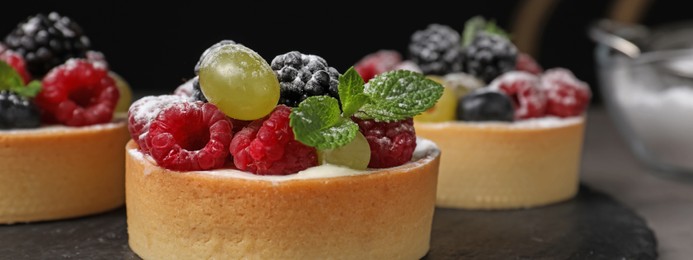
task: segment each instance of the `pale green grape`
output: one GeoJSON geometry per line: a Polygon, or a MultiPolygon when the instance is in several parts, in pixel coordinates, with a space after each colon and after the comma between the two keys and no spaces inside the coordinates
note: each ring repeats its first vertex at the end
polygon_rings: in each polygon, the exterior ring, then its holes
{"type": "Polygon", "coordinates": [[[353,141],[341,147],[335,149],[319,151],[320,162],[343,166],[358,170],[365,170],[370,162],[371,152],[367,139],[358,131],[353,141]]]}
{"type": "Polygon", "coordinates": [[[437,76],[426,76],[430,79],[444,85],[444,90],[442,96],[434,106],[425,111],[421,114],[414,117],[414,120],[418,122],[441,122],[452,121],[456,119],[457,98],[457,94],[455,92],[450,86],[446,86],[443,79],[437,76]]]}
{"type": "Polygon", "coordinates": [[[276,106],[279,99],[280,90],[279,83],[271,67],[259,54],[244,46],[237,44],[230,44],[213,49],[201,62],[199,75],[200,87],[208,101],[216,106],[229,117],[241,120],[254,120],[268,115],[276,106]]]}

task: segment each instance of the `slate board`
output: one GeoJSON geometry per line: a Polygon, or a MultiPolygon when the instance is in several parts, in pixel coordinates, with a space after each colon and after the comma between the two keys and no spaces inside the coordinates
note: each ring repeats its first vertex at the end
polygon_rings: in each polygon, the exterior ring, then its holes
{"type": "MultiPolygon", "coordinates": [[[[446,209],[436,209],[433,227],[430,251],[424,259],[428,260],[447,259],[657,259],[656,238],[644,221],[632,211],[606,195],[582,186],[577,197],[569,201],[549,206],[525,210],[477,211],[446,209]]],[[[0,226],[0,259],[140,259],[128,248],[125,215],[125,210],[121,208],[110,212],[94,216],[60,221],[0,226]]]]}

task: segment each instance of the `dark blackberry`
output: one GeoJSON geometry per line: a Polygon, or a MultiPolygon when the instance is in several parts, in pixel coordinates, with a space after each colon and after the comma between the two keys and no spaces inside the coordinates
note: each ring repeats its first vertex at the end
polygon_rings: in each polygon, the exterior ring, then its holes
{"type": "Polygon", "coordinates": [[[443,75],[453,72],[457,72],[461,70],[461,59],[460,34],[449,26],[437,24],[430,24],[426,29],[415,32],[411,37],[411,41],[409,45],[409,59],[418,64],[424,74],[443,75]]]}
{"type": "Polygon", "coordinates": [[[479,78],[488,83],[500,75],[515,68],[518,53],[517,49],[508,39],[498,35],[482,32],[478,32],[473,41],[467,46],[463,50],[462,60],[464,71],[479,78]]]}
{"type": "Polygon", "coordinates": [[[53,12],[47,16],[40,14],[29,18],[17,26],[17,28],[4,38],[8,48],[14,50],[24,57],[27,63],[27,67],[31,74],[38,78],[43,77],[50,69],[63,63],[70,58],[84,58],[87,51],[90,47],[90,41],[83,33],[81,27],[66,16],[61,16],[57,13],[53,12]]]}
{"type": "Polygon", "coordinates": [[[329,67],[324,59],[315,55],[306,55],[297,51],[293,51],[276,57],[272,60],[271,65],[280,83],[280,96],[279,103],[294,107],[307,98],[311,96],[327,95],[339,99],[338,92],[339,77],[340,75],[338,71],[332,67],[329,67]]]}
{"type": "Polygon", "coordinates": [[[457,119],[464,121],[503,121],[512,122],[514,117],[514,108],[511,98],[505,94],[500,92],[489,90],[486,88],[480,88],[482,89],[477,89],[459,99],[459,104],[457,108],[457,119]]]}
{"type": "Polygon", "coordinates": [[[28,98],[20,96],[12,91],[2,90],[0,93],[0,129],[31,128],[35,128],[40,127],[41,119],[38,107],[28,98]]]}
{"type": "MultiPolygon", "coordinates": [[[[194,68],[194,71],[195,75],[199,75],[199,70],[202,60],[213,50],[219,47],[232,44],[236,44],[234,41],[230,40],[223,40],[206,49],[200,57],[194,68]]],[[[199,83],[198,85],[198,90],[199,88],[199,83]]]]}
{"type": "Polygon", "coordinates": [[[208,101],[207,99],[202,92],[201,89],[199,82],[199,78],[197,75],[194,79],[193,77],[192,86],[192,90],[191,97],[193,100],[200,101],[207,103],[208,101]]]}

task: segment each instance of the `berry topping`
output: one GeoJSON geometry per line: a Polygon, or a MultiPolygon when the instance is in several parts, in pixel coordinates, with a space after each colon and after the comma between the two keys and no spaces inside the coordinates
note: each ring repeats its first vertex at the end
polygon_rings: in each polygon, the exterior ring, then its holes
{"type": "Polygon", "coordinates": [[[326,61],[321,57],[314,55],[307,55],[296,51],[292,51],[282,55],[277,56],[272,60],[271,65],[279,81],[281,89],[280,104],[284,104],[288,106],[295,107],[302,101],[311,96],[320,96],[327,95],[339,99],[338,91],[337,87],[339,83],[338,79],[340,74],[336,69],[329,67],[326,61]]]}
{"type": "Polygon", "coordinates": [[[545,115],[546,107],[546,98],[540,86],[539,78],[526,72],[513,71],[504,74],[490,83],[489,88],[493,90],[498,90],[506,94],[511,98],[515,112],[515,119],[524,119],[540,117],[545,115]]]}
{"type": "Polygon", "coordinates": [[[91,50],[90,50],[86,52],[85,57],[88,60],[93,63],[99,63],[99,66],[104,66],[102,67],[108,68],[109,66],[104,54],[102,52],[91,50]]]}
{"type": "Polygon", "coordinates": [[[534,58],[529,55],[525,53],[519,53],[517,57],[516,68],[516,70],[523,71],[536,75],[541,75],[543,71],[542,67],[538,64],[534,58]]]}
{"type": "MultiPolygon", "coordinates": [[[[174,95],[179,96],[186,98],[190,98],[190,100],[194,100],[191,98],[193,91],[193,82],[194,78],[189,80],[188,80],[182,84],[177,87],[174,91],[174,95]]],[[[199,78],[198,80],[198,91],[199,89],[199,78]]]]}
{"type": "Polygon", "coordinates": [[[40,114],[38,109],[34,103],[29,98],[21,96],[16,93],[6,90],[2,90],[0,93],[0,129],[29,128],[36,128],[40,126],[40,114]]]}
{"type": "Polygon", "coordinates": [[[579,80],[569,70],[561,68],[555,68],[546,71],[541,77],[542,85],[547,98],[547,114],[563,117],[577,116],[583,113],[587,109],[591,95],[589,87],[586,83],[579,80]]]}
{"type": "Polygon", "coordinates": [[[8,48],[15,51],[25,58],[29,72],[34,76],[41,78],[53,68],[63,63],[71,58],[83,58],[90,46],[89,39],[84,35],[80,26],[69,18],[65,16],[61,16],[57,13],[53,12],[47,16],[40,14],[29,18],[25,21],[19,24],[5,39],[8,48]]]}
{"type": "Polygon", "coordinates": [[[461,70],[460,56],[460,34],[456,31],[448,26],[437,24],[431,24],[424,30],[418,31],[413,34],[408,48],[409,52],[409,58],[413,61],[418,64],[423,74],[444,75],[451,72],[456,72],[461,70]]]}
{"type": "Polygon", "coordinates": [[[380,51],[370,54],[361,59],[355,66],[356,71],[360,74],[364,81],[367,82],[372,78],[377,75],[385,72],[393,70],[402,60],[401,55],[397,51],[389,50],[380,50],[380,51]]]}
{"type": "Polygon", "coordinates": [[[139,145],[141,150],[145,152],[149,151],[145,138],[147,137],[152,121],[158,116],[160,112],[175,104],[187,101],[184,97],[172,95],[163,95],[159,96],[147,96],[136,101],[130,106],[128,113],[128,129],[133,140],[139,145]]]}
{"type": "Polygon", "coordinates": [[[43,80],[43,90],[36,96],[36,102],[42,112],[43,119],[48,122],[58,122],[70,126],[82,126],[108,122],[112,119],[114,110],[119,99],[119,93],[115,81],[108,75],[108,71],[102,67],[85,60],[77,59],[72,59],[50,71],[43,80]]]}
{"type": "Polygon", "coordinates": [[[470,44],[463,49],[462,61],[465,72],[481,79],[486,82],[490,82],[500,75],[504,73],[515,69],[517,54],[517,49],[508,39],[501,36],[484,32],[478,32],[470,44]]]}
{"type": "Polygon", "coordinates": [[[298,172],[317,165],[317,156],[315,148],[309,147],[295,140],[293,132],[289,124],[291,109],[286,106],[280,105],[265,119],[261,119],[254,121],[237,133],[231,142],[230,149],[236,167],[241,170],[248,171],[261,175],[284,175],[298,172]]]}
{"type": "Polygon", "coordinates": [[[414,119],[417,122],[442,122],[455,120],[455,116],[457,103],[458,99],[454,88],[444,83],[444,79],[438,76],[427,76],[432,80],[438,83],[443,84],[444,88],[443,93],[441,97],[434,106],[425,111],[419,115],[415,116],[414,119]]]}
{"type": "Polygon", "coordinates": [[[241,120],[253,120],[264,117],[275,108],[279,99],[279,83],[268,63],[257,53],[243,45],[228,43],[215,48],[211,48],[201,61],[199,68],[199,83],[201,89],[208,101],[216,106],[229,117],[241,120]]]}
{"type": "Polygon", "coordinates": [[[232,124],[228,118],[212,104],[199,102],[193,103],[178,103],[170,106],[162,111],[151,124],[145,140],[149,148],[151,157],[161,166],[170,170],[181,171],[208,170],[223,167],[228,156],[228,150],[232,137],[232,124]]]}
{"type": "Polygon", "coordinates": [[[375,168],[384,168],[398,166],[410,161],[416,146],[416,137],[412,119],[408,119],[392,122],[377,122],[373,120],[365,120],[354,118],[359,127],[359,131],[365,136],[369,144],[371,151],[371,157],[368,167],[375,168]]]}
{"type": "Polygon", "coordinates": [[[505,121],[512,122],[514,117],[513,103],[509,97],[503,93],[481,88],[483,89],[477,89],[466,95],[460,99],[457,114],[457,119],[464,121],[505,121]]]}
{"type": "Polygon", "coordinates": [[[12,67],[21,77],[24,84],[27,84],[32,79],[28,71],[27,71],[25,62],[23,58],[17,53],[13,51],[9,50],[0,51],[0,61],[3,61],[12,67]]]}

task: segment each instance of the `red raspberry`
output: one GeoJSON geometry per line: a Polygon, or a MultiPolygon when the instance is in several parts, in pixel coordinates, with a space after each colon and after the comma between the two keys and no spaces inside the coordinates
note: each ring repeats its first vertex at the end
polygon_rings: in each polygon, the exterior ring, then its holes
{"type": "Polygon", "coordinates": [[[359,130],[367,138],[371,151],[371,158],[368,167],[373,168],[383,168],[399,166],[410,161],[416,146],[416,136],[412,118],[393,122],[377,122],[373,120],[364,120],[353,117],[354,121],[359,125],[359,130]]]}
{"type": "Polygon", "coordinates": [[[529,55],[525,53],[520,53],[517,58],[516,65],[516,70],[523,71],[533,74],[538,76],[542,74],[543,70],[543,68],[538,64],[534,58],[529,55]]]}
{"type": "Polygon", "coordinates": [[[106,60],[105,55],[101,52],[92,50],[88,50],[85,55],[86,59],[93,63],[100,63],[99,65],[104,67],[107,69],[109,68],[109,64],[106,60]]]}
{"type": "Polygon", "coordinates": [[[355,69],[361,76],[366,83],[372,78],[379,74],[392,70],[402,61],[401,55],[397,51],[389,50],[381,50],[374,53],[368,55],[364,57],[355,65],[355,69]]]}
{"type": "Polygon", "coordinates": [[[591,92],[589,86],[584,82],[577,79],[571,71],[563,68],[555,68],[547,71],[543,74],[541,79],[543,88],[548,100],[547,105],[547,114],[563,117],[577,116],[583,113],[586,109],[589,103],[591,96],[591,92]]]}
{"type": "Polygon", "coordinates": [[[58,122],[70,126],[82,126],[110,122],[113,116],[114,109],[119,99],[119,92],[115,82],[108,74],[108,70],[101,66],[82,59],[71,59],[64,64],[52,69],[44,78],[42,83],[43,87],[37,96],[35,101],[41,110],[44,121],[50,123],[58,122]]]}
{"type": "Polygon", "coordinates": [[[149,149],[145,141],[144,141],[149,131],[151,122],[158,116],[160,112],[172,105],[179,103],[185,102],[185,98],[173,95],[163,95],[159,96],[147,96],[136,101],[131,105],[128,111],[128,129],[132,138],[139,146],[143,152],[148,153],[149,149]]]}
{"type": "Polygon", "coordinates": [[[511,71],[503,74],[489,84],[490,89],[501,91],[510,97],[513,102],[513,105],[515,109],[515,119],[525,119],[545,116],[546,104],[546,98],[540,86],[540,81],[538,77],[527,72],[511,71]]]}
{"type": "Polygon", "coordinates": [[[15,69],[15,71],[22,77],[24,85],[31,81],[31,77],[29,73],[26,68],[26,63],[22,56],[15,52],[11,50],[7,50],[3,51],[1,46],[0,48],[0,60],[5,62],[15,69]]]}
{"type": "Polygon", "coordinates": [[[150,149],[150,155],[159,165],[170,170],[183,171],[205,170],[223,167],[228,156],[228,148],[232,138],[232,122],[217,107],[210,103],[194,102],[173,104],[163,110],[150,125],[149,133],[145,136],[145,141],[150,149]]]}
{"type": "Polygon", "coordinates": [[[234,158],[234,163],[237,168],[241,170],[252,172],[259,175],[285,175],[295,173],[317,165],[317,153],[315,148],[307,146],[295,140],[292,130],[289,125],[289,116],[291,111],[289,107],[280,104],[268,117],[254,121],[240,131],[235,134],[230,146],[230,151],[234,158]]]}

